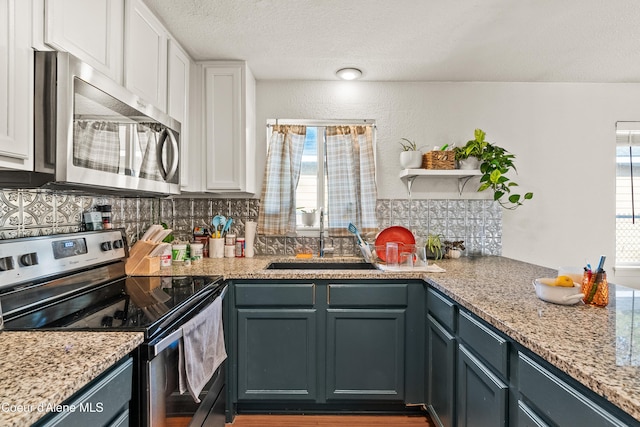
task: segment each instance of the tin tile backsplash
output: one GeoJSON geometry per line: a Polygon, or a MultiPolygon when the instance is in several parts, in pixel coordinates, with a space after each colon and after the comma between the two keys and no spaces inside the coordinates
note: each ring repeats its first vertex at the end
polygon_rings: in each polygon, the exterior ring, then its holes
{"type": "MultiPolygon", "coordinates": [[[[124,228],[131,245],[153,223],[165,222],[172,228],[177,238],[187,239],[195,226],[205,226],[216,213],[234,217],[234,230],[238,236],[244,235],[244,224],[249,220],[257,221],[260,203],[257,199],[177,198],[168,199],[146,198],[125,198],[106,196],[91,196],[41,190],[0,190],[0,239],[5,239],[81,231],[82,213],[99,205],[112,204],[112,222],[115,228],[124,228]]],[[[502,255],[502,214],[499,204],[489,200],[443,199],[419,200],[393,199],[380,199],[377,203],[378,228],[382,229],[392,225],[402,225],[412,230],[416,237],[425,237],[429,233],[441,234],[448,240],[465,240],[466,255],[502,255]]],[[[256,254],[294,255],[298,249],[305,247],[317,252],[319,239],[315,237],[268,236],[258,235],[256,241],[256,254]]],[[[328,239],[328,244],[334,246],[336,255],[359,255],[354,237],[336,237],[328,239]]]]}

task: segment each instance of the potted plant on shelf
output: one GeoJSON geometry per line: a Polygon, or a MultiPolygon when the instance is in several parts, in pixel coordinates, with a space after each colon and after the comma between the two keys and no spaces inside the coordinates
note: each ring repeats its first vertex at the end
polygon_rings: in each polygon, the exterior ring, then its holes
{"type": "Polygon", "coordinates": [[[410,140],[406,138],[402,138],[399,142],[402,147],[402,151],[400,154],[400,163],[403,169],[411,169],[420,168],[422,165],[422,153],[420,150],[422,147],[419,148],[415,142],[410,140]]]}
{"type": "Polygon", "coordinates": [[[316,209],[301,208],[297,208],[301,213],[301,220],[303,225],[306,226],[310,227],[314,225],[315,224],[316,214],[316,209]]]}
{"type": "Polygon", "coordinates": [[[521,205],[524,200],[528,200],[533,197],[533,193],[528,192],[523,195],[514,193],[511,193],[512,188],[519,185],[506,175],[512,170],[517,173],[516,168],[514,164],[515,156],[500,146],[490,143],[485,140],[486,133],[479,128],[474,131],[474,140],[468,141],[466,145],[462,147],[458,147],[454,149],[456,158],[459,161],[472,157],[477,157],[479,160],[479,167],[481,174],[480,185],[477,191],[484,191],[489,189],[493,191],[493,200],[498,202],[504,209],[515,209],[521,205]]]}
{"type": "Polygon", "coordinates": [[[426,251],[426,257],[429,259],[433,259],[437,260],[443,258],[442,237],[444,237],[440,234],[428,233],[425,245],[426,251]]]}

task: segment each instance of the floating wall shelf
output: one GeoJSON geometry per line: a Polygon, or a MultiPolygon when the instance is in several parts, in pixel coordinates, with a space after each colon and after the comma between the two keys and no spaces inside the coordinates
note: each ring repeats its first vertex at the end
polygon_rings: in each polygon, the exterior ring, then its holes
{"type": "Polygon", "coordinates": [[[466,184],[469,180],[475,176],[481,176],[482,174],[480,170],[464,170],[460,169],[446,170],[418,169],[405,169],[400,172],[399,178],[406,182],[409,197],[411,197],[411,191],[413,183],[416,178],[430,177],[441,178],[458,178],[458,186],[459,194],[461,195],[466,184]]]}

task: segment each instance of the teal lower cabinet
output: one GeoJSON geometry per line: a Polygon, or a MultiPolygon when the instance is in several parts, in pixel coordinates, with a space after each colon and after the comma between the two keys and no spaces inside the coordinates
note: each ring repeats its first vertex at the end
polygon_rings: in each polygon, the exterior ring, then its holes
{"type": "Polygon", "coordinates": [[[316,380],[316,311],[312,309],[238,309],[238,399],[260,399],[315,400],[317,395],[316,380]]]}
{"type": "Polygon", "coordinates": [[[327,399],[343,399],[347,400],[360,399],[404,400],[405,352],[405,309],[329,309],[327,315],[327,348],[326,387],[327,399]]]}
{"type": "Polygon", "coordinates": [[[640,427],[640,423],[622,410],[502,333],[437,290],[430,288],[427,293],[427,354],[426,363],[427,405],[435,425],[445,427],[569,427],[578,426],[601,427],[640,427]]]}
{"type": "Polygon", "coordinates": [[[458,427],[498,427],[507,425],[508,385],[499,378],[468,349],[461,343],[458,349],[458,373],[457,387],[458,427]]]}
{"type": "Polygon", "coordinates": [[[639,423],[581,385],[571,384],[572,380],[564,375],[552,372],[553,369],[533,355],[528,355],[523,352],[518,352],[518,365],[517,369],[518,385],[518,403],[523,413],[518,415],[518,420],[525,418],[524,426],[572,426],[609,427],[638,426],[639,423]]]}
{"type": "Polygon", "coordinates": [[[232,280],[229,294],[234,302],[227,322],[229,365],[229,393],[228,422],[237,412],[347,412],[351,411],[418,412],[424,400],[424,347],[425,286],[421,280],[401,280],[353,279],[336,281],[324,280],[232,280]]]}
{"type": "Polygon", "coordinates": [[[441,324],[433,316],[427,315],[427,370],[426,374],[428,405],[429,412],[435,424],[441,427],[451,427],[455,425],[455,406],[456,398],[455,394],[457,341],[455,337],[441,324]]]}
{"type": "Polygon", "coordinates": [[[43,427],[94,426],[125,427],[129,425],[129,405],[132,395],[133,367],[133,360],[129,355],[120,361],[86,386],[62,404],[76,409],[50,413],[35,423],[34,426],[43,427]]]}

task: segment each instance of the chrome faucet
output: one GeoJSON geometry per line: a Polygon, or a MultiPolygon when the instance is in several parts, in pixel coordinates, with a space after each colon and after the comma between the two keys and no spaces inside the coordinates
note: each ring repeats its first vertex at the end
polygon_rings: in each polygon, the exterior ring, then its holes
{"type": "Polygon", "coordinates": [[[320,207],[319,214],[319,221],[320,225],[319,228],[320,235],[319,246],[319,257],[324,257],[324,249],[325,245],[324,238],[324,214],[323,207],[320,207]]]}

